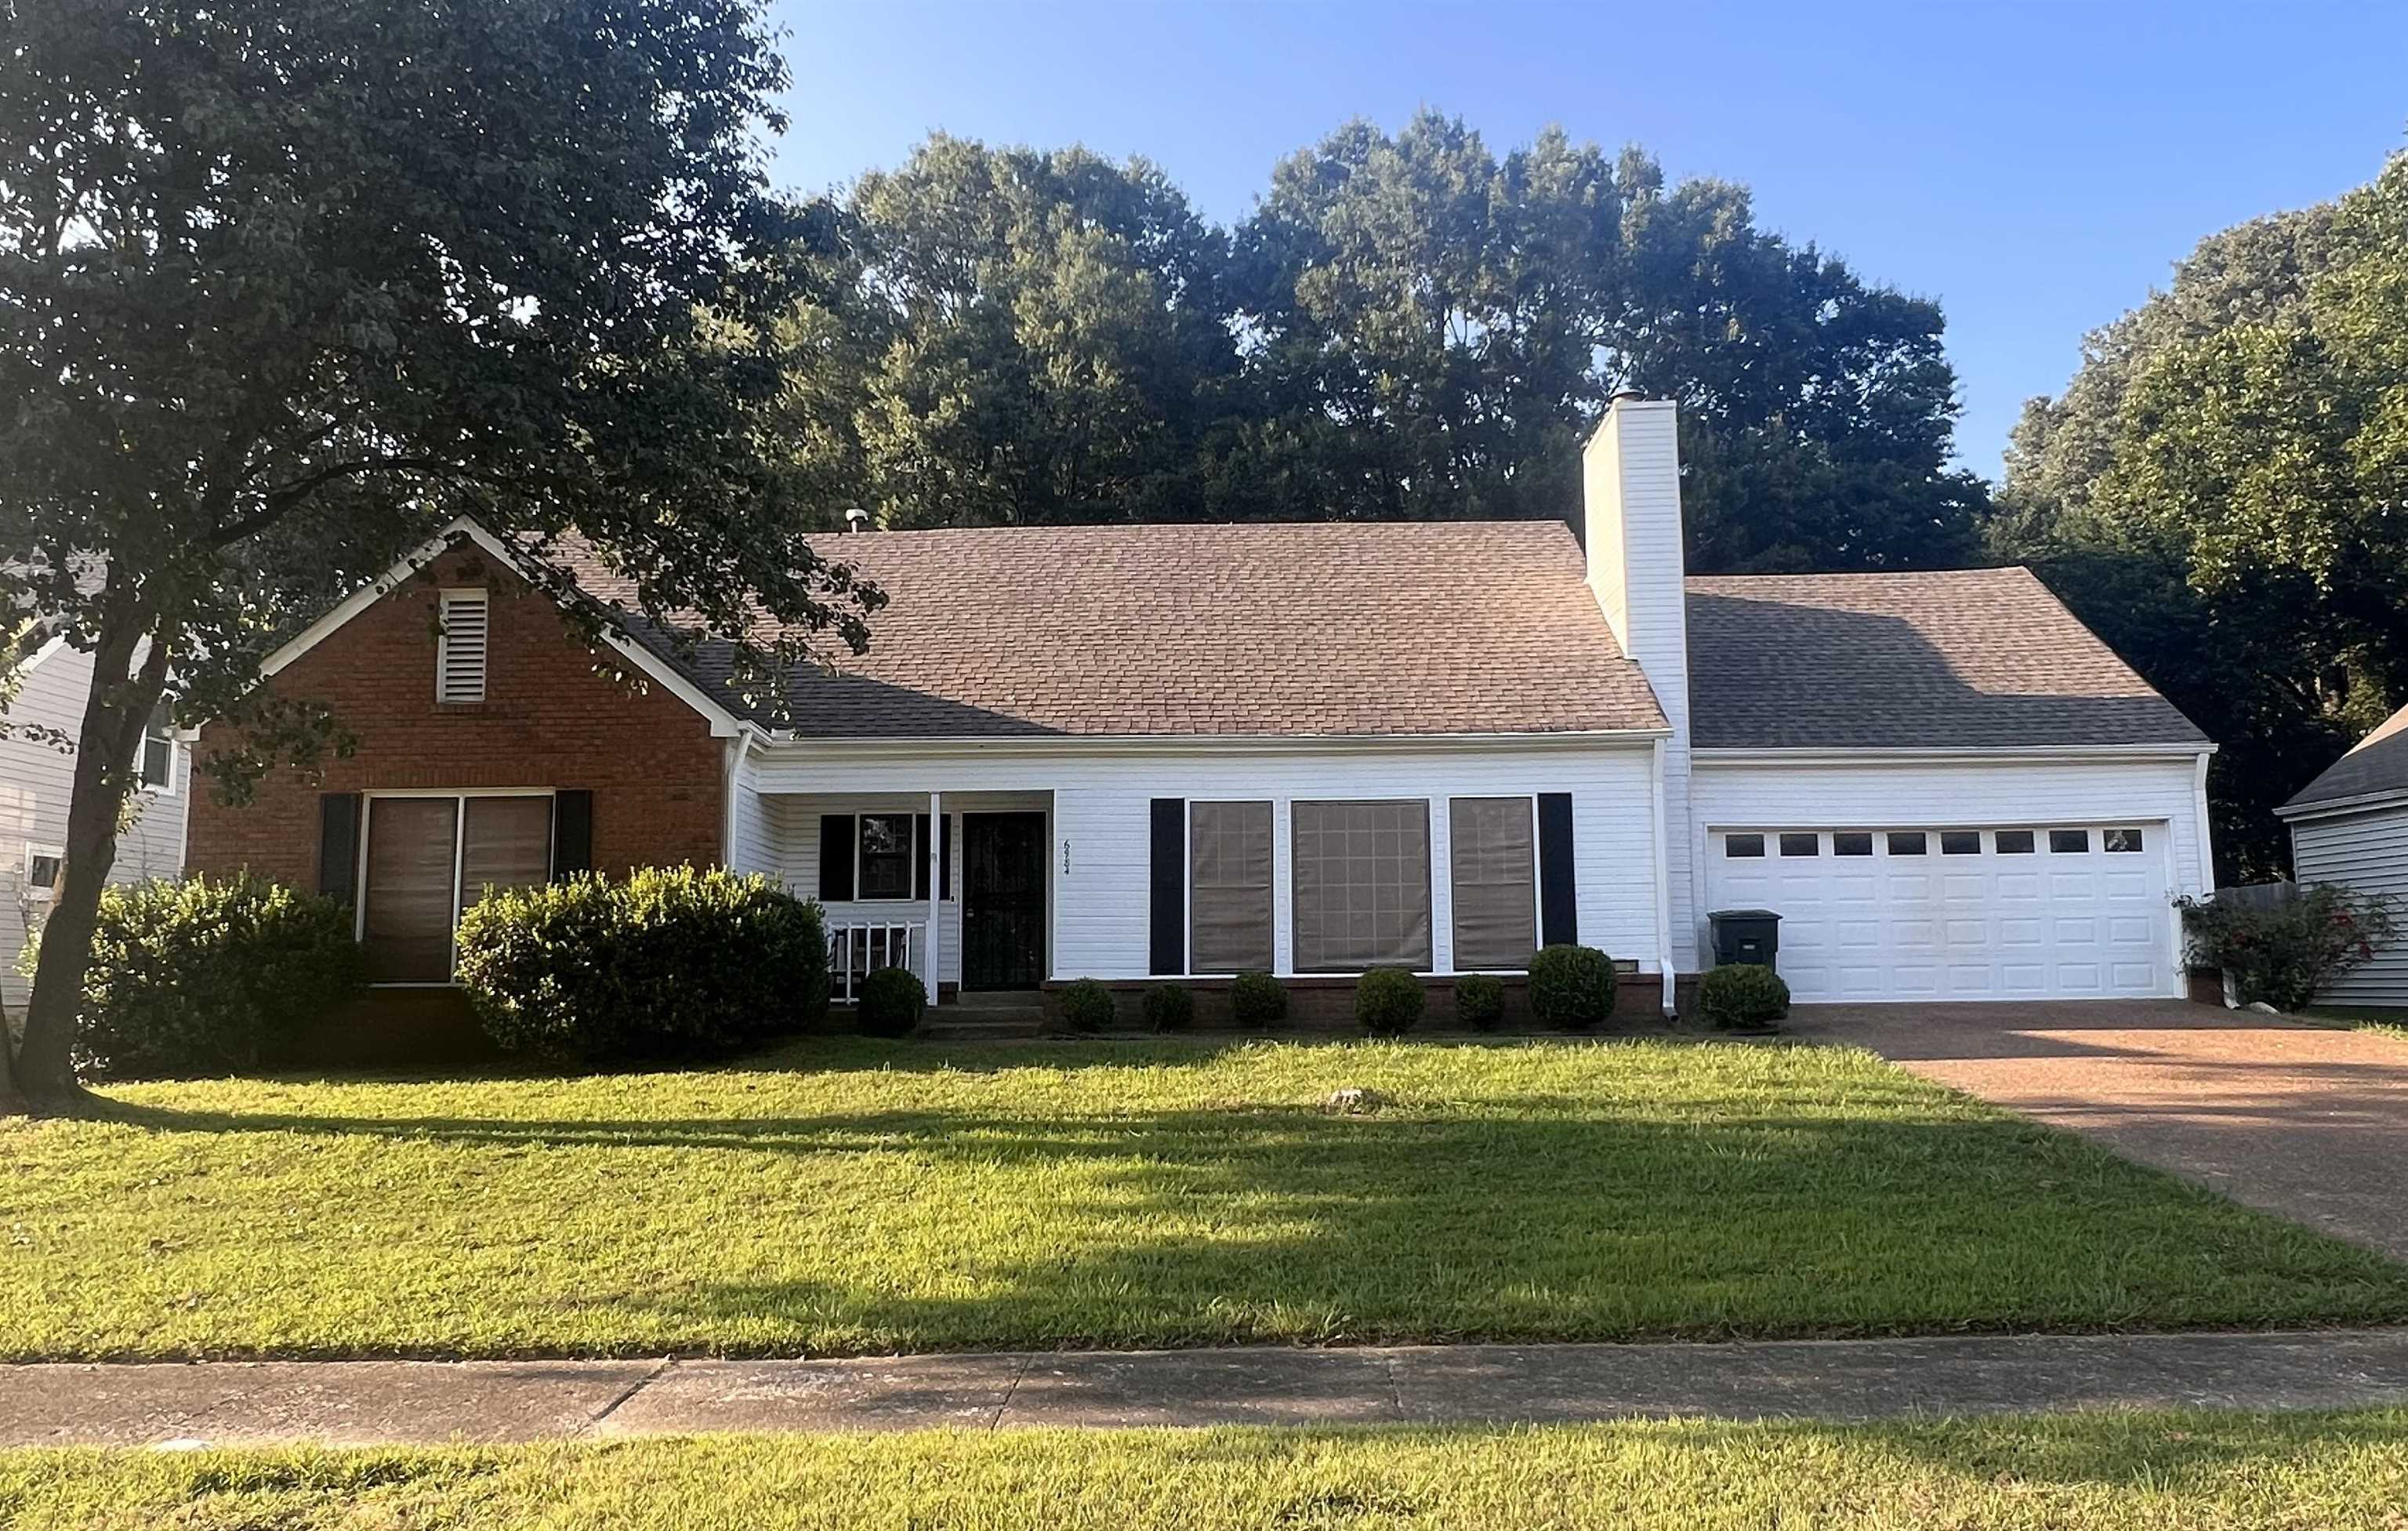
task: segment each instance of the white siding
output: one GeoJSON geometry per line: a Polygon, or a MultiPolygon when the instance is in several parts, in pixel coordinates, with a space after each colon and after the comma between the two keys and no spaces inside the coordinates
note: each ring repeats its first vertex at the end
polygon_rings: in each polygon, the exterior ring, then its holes
{"type": "Polygon", "coordinates": [[[756,763],[748,759],[739,764],[732,784],[733,801],[730,818],[730,842],[726,849],[726,863],[732,870],[746,874],[781,872],[781,832],[775,818],[774,799],[764,796],[756,786],[756,763]]]}
{"type": "MultiPolygon", "coordinates": [[[[13,736],[0,740],[0,996],[12,1010],[21,1009],[29,996],[29,983],[15,971],[31,920],[37,923],[42,906],[26,897],[26,846],[63,847],[75,766],[74,755],[13,736]]],[[[192,786],[189,750],[179,742],[171,791],[139,793],[139,818],[119,838],[110,880],[120,883],[179,875],[184,862],[186,809],[192,786]]],[[[7,717],[12,725],[38,724],[72,735],[79,729],[93,666],[90,653],[60,646],[28,672],[7,717]]]]}
{"type": "MultiPolygon", "coordinates": [[[[1141,978],[1149,967],[1150,803],[1155,797],[1254,797],[1274,802],[1275,953],[1283,972],[1293,966],[1287,805],[1297,798],[1432,798],[1433,937],[1439,970],[1451,968],[1446,797],[1568,792],[1573,795],[1579,938],[1656,971],[1649,745],[1512,746],[1181,751],[1066,745],[1058,751],[982,751],[975,746],[927,746],[914,751],[799,748],[763,758],[756,778],[762,792],[791,794],[780,830],[789,880],[801,893],[816,892],[818,813],[858,810],[854,804],[924,811],[927,790],[943,792],[948,813],[974,805],[956,794],[1050,794],[1054,945],[1051,971],[1055,977],[1141,978]],[[864,780],[880,784],[877,795],[846,793],[864,780]]],[[[940,938],[948,980],[959,947],[955,903],[940,938]]],[[[858,906],[884,912],[897,905],[858,906]]]]}
{"type": "MultiPolygon", "coordinates": [[[[2297,823],[2292,825],[2295,876],[2300,883],[2338,883],[2364,893],[2408,897],[2408,806],[2398,806],[2358,814],[2297,823]]],[[[2344,976],[2319,997],[2333,1003],[2378,1006],[2408,1006],[2408,946],[2397,945],[2377,953],[2372,961],[2344,976]]]]}
{"type": "MultiPolygon", "coordinates": [[[[1881,830],[1935,825],[2048,827],[2052,824],[2164,824],[2165,883],[2176,894],[2203,892],[2208,882],[2197,808],[2196,757],[2105,761],[1985,761],[1848,764],[1698,762],[1695,773],[1690,856],[1702,866],[1710,832],[1723,829],[1881,830]]],[[[1685,949],[1675,932],[1676,950],[1684,969],[1701,959],[1707,943],[1704,911],[1697,911],[1685,949]]],[[[2168,904],[2168,931],[2178,932],[2178,918],[2168,904]]]]}

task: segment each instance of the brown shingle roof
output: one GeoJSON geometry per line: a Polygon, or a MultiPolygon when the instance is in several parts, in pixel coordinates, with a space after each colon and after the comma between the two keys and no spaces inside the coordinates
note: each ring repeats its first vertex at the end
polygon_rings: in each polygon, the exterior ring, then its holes
{"type": "MultiPolygon", "coordinates": [[[[1573,732],[1664,727],[1664,718],[1640,669],[1623,656],[1584,582],[1582,551],[1561,522],[1501,522],[1083,526],[884,532],[812,539],[816,550],[883,586],[892,603],[871,618],[868,653],[836,655],[837,673],[797,677],[787,720],[758,719],[810,737],[1068,736],[1355,737],[1573,732]]],[[[626,594],[595,561],[567,558],[580,587],[605,600],[626,594]]],[[[724,678],[726,655],[706,649],[677,661],[704,680],[724,678]]]]}
{"type": "Polygon", "coordinates": [[[2120,660],[2027,570],[1997,569],[1919,573],[1691,578],[1687,582],[1693,742],[1699,747],[1948,748],[2206,742],[2203,734],[2120,660]]]}
{"type": "Polygon", "coordinates": [[[2408,708],[2402,707],[2284,805],[2286,808],[2301,808],[2363,796],[2408,791],[2408,708]]]}

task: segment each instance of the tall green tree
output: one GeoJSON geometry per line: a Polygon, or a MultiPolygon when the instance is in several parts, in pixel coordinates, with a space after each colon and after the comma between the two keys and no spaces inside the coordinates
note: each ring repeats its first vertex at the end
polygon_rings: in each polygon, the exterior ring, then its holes
{"type": "Polygon", "coordinates": [[[1463,122],[1425,110],[1393,136],[1358,121],[1279,165],[1264,205],[1237,234],[1243,310],[1256,342],[1249,365],[1327,487],[1330,515],[1556,517],[1578,506],[1578,442],[1612,393],[1627,387],[1683,404],[1692,565],[1703,569],[1913,567],[1956,562],[1972,552],[1985,492],[1976,479],[1947,469],[1956,408],[1937,306],[1861,282],[1842,262],[1756,229],[1745,189],[1704,179],[1667,189],[1659,165],[1634,149],[1613,159],[1553,129],[1498,160],[1463,122]]]}
{"type": "Polygon", "coordinates": [[[2226,877],[2272,876],[2287,865],[2286,837],[2271,811],[2407,696],[2408,690],[2408,156],[2397,156],[2373,182],[2329,206],[2258,220],[2209,238],[2178,268],[2172,287],[2089,339],[2084,367],[2060,399],[2033,401],[2016,433],[1993,540],[2002,553],[2029,558],[2080,613],[2225,747],[2210,780],[2226,877]]]}
{"type": "Polygon", "coordinates": [[[56,635],[97,657],[77,750],[64,876],[49,917],[22,1044],[0,1048],[0,1107],[72,1101],[71,1024],[142,727],[164,697],[182,723],[222,715],[251,725],[254,750],[227,757],[220,790],[236,793],[273,758],[308,763],[341,723],[256,682],[263,651],[322,591],[380,573],[443,520],[466,508],[538,543],[573,524],[637,581],[648,614],[732,643],[753,682],[801,658],[816,632],[860,643],[866,594],[801,544],[785,473],[763,451],[763,408],[781,385],[775,353],[752,327],[795,222],[763,195],[757,134],[785,77],[751,0],[0,0],[0,594],[25,623],[15,659],[56,635]],[[760,611],[796,625],[794,637],[763,646],[746,637],[760,611]]]}
{"type": "Polygon", "coordinates": [[[1237,348],[1221,293],[1226,244],[1158,169],[1139,159],[1116,165],[1082,150],[998,150],[939,134],[921,146],[900,170],[866,176],[844,202],[836,252],[816,262],[818,293],[789,314],[780,333],[793,361],[787,420],[798,461],[833,500],[849,494],[892,526],[1168,519],[1190,505],[1203,453],[1237,369],[1237,348]]]}

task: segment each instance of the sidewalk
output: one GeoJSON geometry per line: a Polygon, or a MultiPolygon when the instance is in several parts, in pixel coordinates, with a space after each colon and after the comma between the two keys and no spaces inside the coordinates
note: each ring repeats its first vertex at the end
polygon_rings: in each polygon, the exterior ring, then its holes
{"type": "Polygon", "coordinates": [[[1868,1418],[2115,1407],[2221,1407],[2272,1409],[2408,1405],[2408,1329],[2365,1331],[1678,1344],[1208,1350],[1139,1352],[1025,1352],[813,1361],[290,1362],[0,1366],[0,1445],[507,1442],[565,1438],[603,1438],[718,1431],[815,1432],[959,1427],[1577,1422],[1639,1416],[1868,1418]]]}

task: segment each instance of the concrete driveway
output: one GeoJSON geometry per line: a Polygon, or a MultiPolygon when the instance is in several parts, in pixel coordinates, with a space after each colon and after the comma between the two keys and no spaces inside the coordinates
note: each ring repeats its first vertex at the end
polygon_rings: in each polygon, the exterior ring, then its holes
{"type": "Polygon", "coordinates": [[[1790,1028],[1810,1039],[1866,1047],[1923,1076],[2040,1120],[2086,1134],[2128,1156],[2196,1180],[2235,1199],[2408,1260],[2408,1043],[2382,1034],[2315,1027],[2251,1012],[2174,1001],[1799,1007],[1790,1028]]]}

